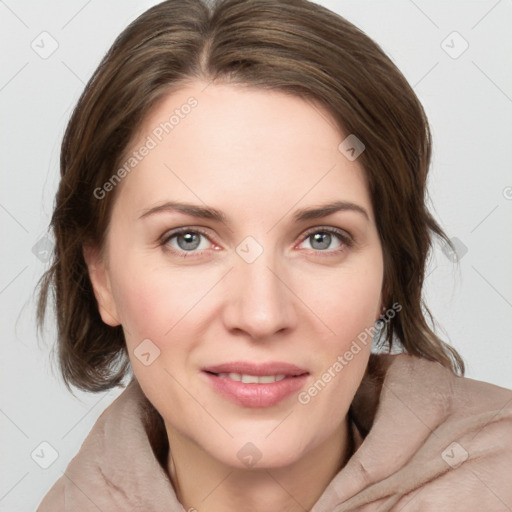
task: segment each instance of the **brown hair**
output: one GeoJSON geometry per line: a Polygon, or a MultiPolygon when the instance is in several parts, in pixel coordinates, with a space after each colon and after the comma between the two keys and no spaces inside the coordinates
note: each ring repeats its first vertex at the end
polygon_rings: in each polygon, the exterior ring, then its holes
{"type": "Polygon", "coordinates": [[[406,352],[436,361],[462,375],[465,365],[457,352],[433,333],[424,316],[433,317],[421,298],[426,261],[434,234],[451,247],[451,242],[429,212],[426,203],[426,180],[431,158],[431,135],[425,112],[406,79],[377,44],[346,19],[308,0],[220,0],[209,3],[199,0],[169,0],[147,10],[120,34],[85,87],[70,120],[61,146],[61,178],[51,222],[56,242],[51,268],[41,277],[38,310],[39,327],[43,322],[49,295],[53,292],[58,328],[58,358],[64,382],[85,390],[100,391],[119,385],[129,367],[122,327],[110,327],[101,321],[82,251],[85,241],[103,248],[116,189],[99,201],[92,192],[109,180],[121,162],[121,158],[149,110],[166,94],[198,79],[276,90],[320,103],[330,112],[342,132],[356,135],[367,148],[358,158],[365,170],[384,254],[383,304],[400,303],[401,311],[387,321],[381,336],[389,346],[398,341],[406,352]]]}

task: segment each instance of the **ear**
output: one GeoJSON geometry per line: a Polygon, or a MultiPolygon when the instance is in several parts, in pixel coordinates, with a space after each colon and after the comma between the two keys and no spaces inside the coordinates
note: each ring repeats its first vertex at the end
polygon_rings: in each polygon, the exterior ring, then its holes
{"type": "Polygon", "coordinates": [[[109,278],[108,270],[102,258],[101,258],[99,249],[90,245],[83,245],[83,255],[87,266],[95,297],[98,304],[99,312],[104,323],[113,327],[120,325],[118,313],[113,295],[109,278]]]}

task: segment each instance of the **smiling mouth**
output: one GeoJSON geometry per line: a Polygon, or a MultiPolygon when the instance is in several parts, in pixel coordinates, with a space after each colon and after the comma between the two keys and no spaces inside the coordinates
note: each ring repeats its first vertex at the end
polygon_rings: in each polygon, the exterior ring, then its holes
{"type": "MultiPolygon", "coordinates": [[[[231,372],[223,371],[215,372],[210,369],[203,369],[202,373],[206,376],[209,384],[214,390],[226,399],[244,407],[257,408],[262,408],[274,406],[294,394],[299,392],[307,383],[310,373],[306,371],[291,367],[285,368],[281,366],[280,369],[291,373],[271,373],[272,369],[252,368],[253,372],[258,374],[231,372]]],[[[218,368],[223,370],[228,368],[218,368]]]]}
{"type": "Polygon", "coordinates": [[[226,378],[234,381],[241,382],[247,384],[268,384],[281,381],[287,378],[296,378],[302,375],[287,375],[283,374],[273,375],[263,375],[259,376],[247,374],[233,373],[216,373],[208,371],[206,373],[216,376],[220,378],[226,378]]]}

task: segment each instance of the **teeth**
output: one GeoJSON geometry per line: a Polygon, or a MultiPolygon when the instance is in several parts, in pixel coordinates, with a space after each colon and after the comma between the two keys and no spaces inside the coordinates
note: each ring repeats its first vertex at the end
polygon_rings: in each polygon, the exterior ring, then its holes
{"type": "Polygon", "coordinates": [[[283,380],[287,375],[279,375],[257,376],[249,375],[245,374],[231,373],[219,373],[217,377],[226,378],[230,378],[231,380],[238,381],[244,383],[256,384],[267,383],[271,383],[283,380]]]}
{"type": "Polygon", "coordinates": [[[245,375],[246,374],[242,375],[241,380],[244,383],[256,384],[259,382],[259,378],[257,376],[245,375]]]}

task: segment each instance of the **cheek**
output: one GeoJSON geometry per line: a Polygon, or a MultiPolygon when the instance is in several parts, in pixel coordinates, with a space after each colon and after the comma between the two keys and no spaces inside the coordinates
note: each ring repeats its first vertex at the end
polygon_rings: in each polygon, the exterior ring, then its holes
{"type": "Polygon", "coordinates": [[[161,315],[166,309],[173,307],[169,302],[170,298],[163,288],[158,286],[150,280],[143,279],[143,275],[139,275],[124,279],[120,277],[113,286],[114,297],[118,310],[119,317],[125,331],[134,342],[136,337],[160,337],[164,328],[164,320],[161,315]]]}
{"type": "Polygon", "coordinates": [[[201,271],[197,269],[193,272],[166,265],[158,257],[152,258],[148,255],[135,253],[123,259],[123,266],[117,266],[112,279],[112,289],[119,317],[124,329],[128,347],[133,348],[144,339],[151,339],[163,353],[172,339],[173,350],[177,350],[180,344],[185,344],[187,339],[183,334],[193,332],[199,316],[209,314],[204,308],[207,301],[202,300],[219,277],[210,271],[201,271]]]}
{"type": "Polygon", "coordinates": [[[364,277],[360,274],[351,276],[344,275],[335,283],[331,281],[331,292],[318,298],[316,304],[318,315],[329,328],[328,334],[316,344],[316,349],[312,358],[316,360],[320,369],[309,386],[298,395],[299,404],[305,407],[311,417],[322,418],[322,427],[318,430],[325,433],[336,427],[345,415],[360,384],[367,366],[375,330],[375,316],[380,304],[381,279],[378,271],[364,277]]]}
{"type": "Polygon", "coordinates": [[[173,319],[180,313],[180,304],[187,300],[183,295],[187,290],[172,278],[172,274],[152,265],[152,262],[141,256],[133,255],[124,259],[123,265],[117,266],[111,281],[112,291],[120,320],[123,326],[128,344],[134,344],[145,338],[159,340],[172,326],[173,319]]]}
{"type": "Polygon", "coordinates": [[[180,372],[175,369],[184,367],[187,355],[194,345],[191,341],[191,325],[187,323],[187,311],[190,297],[184,296],[185,293],[191,294],[190,289],[175,282],[170,272],[152,270],[146,265],[137,266],[130,273],[128,264],[123,271],[117,274],[113,284],[113,289],[120,319],[122,324],[129,356],[134,374],[148,396],[152,398],[153,403],[160,398],[172,396],[178,401],[179,387],[169,386],[171,382],[169,370],[173,375],[180,372]]]}
{"type": "Polygon", "coordinates": [[[361,334],[366,332],[368,328],[373,326],[379,314],[380,307],[382,280],[382,273],[377,261],[374,266],[368,266],[369,271],[349,271],[341,270],[335,274],[331,274],[320,280],[316,277],[304,282],[301,292],[301,296],[314,314],[319,318],[324,326],[323,330],[326,334],[325,339],[329,346],[330,350],[342,350],[361,334]]]}

